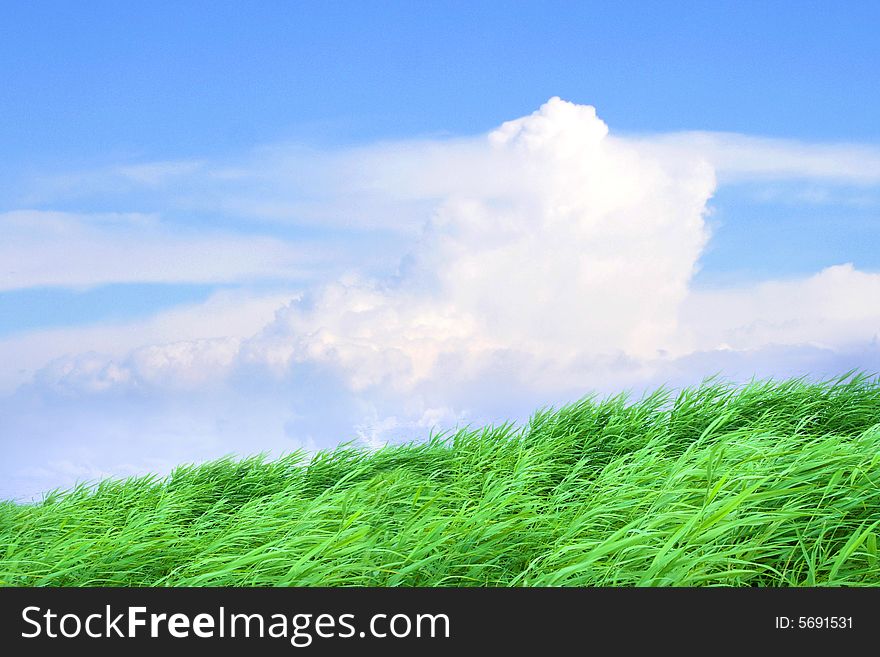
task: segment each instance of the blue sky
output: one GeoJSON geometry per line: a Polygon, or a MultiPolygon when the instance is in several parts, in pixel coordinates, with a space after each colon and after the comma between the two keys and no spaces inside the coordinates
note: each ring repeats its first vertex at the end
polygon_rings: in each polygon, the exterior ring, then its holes
{"type": "Polygon", "coordinates": [[[878,3],[737,2],[719,3],[428,2],[424,3],[7,2],[0,9],[0,380],[0,442],[7,454],[8,495],[25,495],[82,478],[143,472],[232,452],[323,447],[354,436],[367,445],[426,433],[431,427],[525,416],[535,406],[587,393],[695,381],[718,370],[727,376],[832,374],[843,368],[880,366],[880,151],[878,3]]]}
{"type": "Polygon", "coordinates": [[[337,142],[441,133],[471,134],[533,109],[553,95],[598,105],[606,121],[620,131],[703,129],[821,140],[878,142],[880,133],[874,112],[880,99],[875,68],[880,49],[874,34],[880,11],[875,2],[822,3],[816,2],[509,2],[262,2],[258,9],[235,2],[134,3],[4,2],[0,56],[4,64],[2,145],[17,166],[59,165],[59,159],[83,163],[228,154],[257,143],[291,138],[337,142]]]}
{"type": "MultiPolygon", "coordinates": [[[[487,131],[503,121],[527,113],[553,95],[597,106],[603,119],[617,132],[712,130],[808,140],[878,144],[880,88],[875,79],[880,46],[872,32],[880,17],[876,3],[825,4],[796,2],[678,3],[493,3],[262,3],[258,11],[235,2],[129,3],[12,2],[2,8],[0,123],[0,208],[30,207],[77,210],[111,206],[103,196],[48,202],[31,193],[45,176],[99,167],[164,160],[233,156],[263,143],[292,142],[335,146],[425,135],[468,135],[487,131]]],[[[803,271],[847,259],[876,268],[880,251],[864,234],[876,217],[876,189],[870,207],[796,206],[786,199],[757,201],[746,190],[722,190],[716,199],[719,238],[704,259],[702,276],[723,280],[756,272],[803,271]],[[755,229],[767,235],[761,244],[790,242],[785,252],[741,248],[755,229]],[[852,225],[852,231],[828,230],[829,216],[852,225]]],[[[58,303],[41,311],[50,323],[89,320],[84,306],[103,319],[102,298],[136,312],[178,302],[182,292],[159,287],[142,296],[136,289],[72,297],[83,307],[74,311],[66,293],[39,291],[33,305],[57,296],[58,303]]],[[[32,326],[31,313],[19,311],[23,294],[0,294],[1,332],[32,326]]],[[[162,208],[161,200],[143,199],[138,207],[162,208]]],[[[217,221],[216,211],[201,221],[217,221]]]]}

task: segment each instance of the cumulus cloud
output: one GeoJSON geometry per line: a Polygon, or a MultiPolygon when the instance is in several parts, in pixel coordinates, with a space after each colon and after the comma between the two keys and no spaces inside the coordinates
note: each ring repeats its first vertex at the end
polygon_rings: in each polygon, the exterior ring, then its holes
{"type": "Polygon", "coordinates": [[[677,339],[678,313],[708,234],[704,219],[706,204],[714,188],[714,172],[700,157],[671,160],[645,154],[624,140],[613,139],[593,108],[553,99],[532,115],[503,125],[484,140],[480,169],[470,169],[461,190],[446,190],[418,244],[405,261],[397,280],[383,284],[340,282],[313,293],[280,313],[274,323],[246,346],[247,356],[277,362],[323,360],[343,370],[355,388],[382,383],[404,386],[435,376],[436,368],[454,359],[466,372],[499,351],[521,353],[543,361],[565,361],[587,354],[621,353],[633,357],[653,358],[677,339]]]}
{"type": "Polygon", "coordinates": [[[121,360],[95,352],[80,353],[59,358],[51,362],[37,372],[34,380],[35,386],[74,396],[111,390],[124,390],[148,387],[169,391],[205,387],[227,376],[236,361],[240,346],[240,338],[202,339],[144,346],[135,349],[121,360]]]}
{"type": "MultiPolygon", "coordinates": [[[[148,319],[70,328],[43,329],[0,339],[0,394],[7,394],[36,377],[42,384],[54,386],[65,378],[62,388],[74,393],[73,381],[89,382],[96,372],[127,372],[116,377],[118,384],[129,386],[132,382],[158,380],[145,368],[132,371],[132,363],[164,362],[168,372],[170,363],[186,364],[193,372],[179,371],[179,381],[208,381],[215,372],[199,371],[192,359],[177,357],[173,354],[200,353],[215,345],[219,354],[201,359],[200,363],[223,362],[229,352],[229,346],[253,335],[273,319],[277,311],[297,295],[292,289],[260,292],[245,289],[216,292],[202,303],[186,305],[166,310],[148,319]],[[160,357],[156,351],[169,353],[160,357]]],[[[104,389],[112,386],[87,384],[87,389],[104,389]]]]}
{"type": "Polygon", "coordinates": [[[692,335],[693,349],[718,348],[741,350],[756,349],[766,345],[810,345],[827,349],[846,348],[880,339],[880,274],[858,271],[851,263],[829,267],[807,278],[763,282],[745,287],[728,289],[695,291],[690,294],[683,313],[685,325],[692,335]]]}

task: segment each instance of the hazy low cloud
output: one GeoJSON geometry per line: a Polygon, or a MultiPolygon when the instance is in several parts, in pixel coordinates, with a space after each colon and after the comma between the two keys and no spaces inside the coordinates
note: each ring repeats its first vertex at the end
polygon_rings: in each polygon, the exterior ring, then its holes
{"type": "MultiPolygon", "coordinates": [[[[295,296],[295,291],[258,292],[240,290],[217,292],[203,302],[166,310],[149,319],[79,327],[45,329],[0,339],[0,394],[7,394],[34,378],[53,387],[59,385],[71,392],[76,389],[72,382],[83,380],[85,389],[95,388],[89,381],[104,370],[96,364],[102,362],[109,372],[122,368],[130,370],[129,358],[136,353],[148,354],[157,349],[188,352],[188,348],[173,345],[196,345],[225,344],[252,336],[274,318],[276,312],[295,296]],[[85,369],[76,363],[90,363],[85,369]]],[[[205,372],[181,373],[181,382],[205,379],[205,372]]],[[[118,383],[132,384],[139,379],[130,372],[124,379],[117,378],[118,383]]],[[[165,362],[172,362],[174,357],[168,357],[165,362]]],[[[97,388],[110,387],[97,383],[97,388]]],[[[220,352],[229,350],[220,346],[220,352]]]]}

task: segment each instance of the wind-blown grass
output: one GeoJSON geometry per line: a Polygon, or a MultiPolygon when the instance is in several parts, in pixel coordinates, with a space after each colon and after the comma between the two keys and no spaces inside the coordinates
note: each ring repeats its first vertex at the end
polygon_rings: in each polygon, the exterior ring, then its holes
{"type": "Polygon", "coordinates": [[[53,493],[36,505],[0,504],[0,582],[5,585],[466,586],[704,585],[823,586],[880,585],[880,380],[851,375],[831,382],[757,382],[741,387],[714,380],[676,395],[663,390],[632,404],[622,395],[599,402],[587,399],[560,409],[539,412],[523,427],[508,425],[458,433],[371,452],[344,447],[308,459],[300,452],[269,463],[260,457],[180,467],[170,477],[103,481],[95,486],[53,493]]]}

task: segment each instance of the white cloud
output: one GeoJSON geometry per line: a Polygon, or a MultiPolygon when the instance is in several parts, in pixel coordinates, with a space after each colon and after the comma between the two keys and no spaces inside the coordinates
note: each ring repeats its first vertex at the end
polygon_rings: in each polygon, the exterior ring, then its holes
{"type": "Polygon", "coordinates": [[[681,155],[696,154],[706,159],[718,173],[721,182],[772,181],[797,179],[855,185],[880,185],[880,147],[867,145],[832,143],[812,143],[789,139],[778,139],[738,134],[700,131],[654,135],[639,139],[646,147],[656,146],[665,152],[678,151],[681,155]]]}
{"type": "Polygon", "coordinates": [[[237,360],[240,347],[240,338],[224,338],[202,339],[148,345],[136,348],[121,359],[94,352],[79,353],[58,358],[36,372],[34,384],[42,389],[77,396],[85,394],[134,389],[146,387],[168,391],[204,388],[222,380],[230,374],[237,360]]]}
{"type": "MultiPolygon", "coordinates": [[[[497,167],[497,155],[486,147],[486,135],[449,139],[412,139],[336,149],[322,149],[295,144],[263,145],[240,157],[217,161],[191,159],[135,163],[101,169],[32,179],[22,194],[33,205],[44,206],[73,199],[120,203],[133,207],[161,207],[172,213],[199,213],[232,217],[247,223],[271,222],[332,229],[393,231],[411,237],[418,234],[441,200],[456,196],[507,197],[521,173],[507,166],[497,167]]],[[[812,142],[709,131],[620,136],[612,133],[601,140],[607,146],[617,143],[638,152],[642,158],[659,158],[667,167],[700,161],[715,172],[720,183],[757,183],[772,192],[771,184],[788,181],[805,187],[787,190],[786,195],[823,202],[830,186],[855,187],[844,196],[857,203],[875,203],[876,199],[861,196],[857,191],[880,184],[880,147],[874,145],[812,142]]],[[[523,145],[530,140],[550,140],[560,124],[551,118],[543,128],[532,118],[528,135],[519,139],[523,145]]],[[[567,125],[564,137],[556,136],[557,155],[563,156],[565,146],[560,143],[573,137],[567,125]]]]}
{"type": "Polygon", "coordinates": [[[154,162],[118,167],[117,171],[121,179],[127,179],[136,183],[148,185],[158,185],[188,176],[200,170],[206,163],[198,161],[169,161],[167,162],[154,162]]]}
{"type": "MultiPolygon", "coordinates": [[[[201,358],[201,364],[223,362],[231,343],[253,335],[274,318],[276,311],[297,295],[294,291],[279,291],[263,294],[243,290],[218,292],[202,303],[186,305],[166,310],[149,319],[71,328],[46,329],[0,339],[0,394],[8,393],[28,381],[45,368],[38,378],[47,385],[65,371],[67,390],[77,380],[88,381],[106,368],[108,373],[120,370],[129,372],[132,354],[139,354],[136,362],[146,365],[150,362],[187,363],[186,354],[203,352],[209,344],[217,347],[218,355],[201,358]],[[156,349],[169,352],[163,357],[158,356],[156,349]]],[[[209,373],[196,371],[188,373],[180,371],[181,381],[206,380],[209,373]]],[[[120,382],[128,384],[137,378],[128,373],[120,382]]]]}
{"type": "Polygon", "coordinates": [[[746,287],[692,292],[684,308],[683,319],[692,336],[692,350],[720,347],[739,350],[755,349],[767,345],[809,345],[833,349],[868,343],[880,334],[880,274],[858,271],[850,263],[827,268],[808,278],[764,282],[746,287]]]}
{"type": "MultiPolygon", "coordinates": [[[[716,350],[748,350],[770,345],[805,345],[835,349],[872,339],[878,328],[878,275],[856,271],[852,266],[832,267],[809,279],[768,283],[741,289],[692,291],[689,284],[709,235],[704,221],[715,184],[715,167],[749,168],[744,164],[731,165],[747,148],[799,151],[792,143],[700,134],[646,139],[613,137],[593,109],[553,98],[530,116],[508,122],[481,139],[387,144],[336,156],[359,187],[383,198],[432,200],[433,212],[396,278],[380,281],[351,277],[317,287],[279,308],[272,321],[253,334],[162,336],[163,342],[139,342],[135,351],[113,353],[102,367],[90,358],[58,361],[47,379],[100,387],[106,385],[198,385],[249,366],[265,367],[281,376],[297,365],[314,364],[331,370],[356,392],[383,386],[403,392],[439,378],[450,383],[477,380],[504,362],[517,380],[552,390],[594,385],[597,373],[623,369],[635,380],[651,376],[669,360],[716,350]]],[[[824,175],[831,169],[809,158],[802,170],[824,175]]],[[[790,154],[777,156],[779,171],[793,172],[790,154]]]]}
{"type": "Polygon", "coordinates": [[[327,261],[328,249],[318,250],[312,245],[299,245],[259,235],[187,230],[166,226],[153,216],[109,214],[88,215],[39,211],[17,211],[0,214],[0,290],[45,286],[85,287],[111,283],[144,282],[169,283],[179,282],[200,283],[239,282],[263,279],[287,280],[314,276],[321,263],[327,261]]]}
{"type": "Polygon", "coordinates": [[[446,162],[450,172],[468,171],[457,191],[448,177],[438,176],[437,189],[447,189],[399,281],[384,286],[356,283],[336,283],[290,306],[263,335],[246,344],[247,355],[275,361],[322,360],[342,369],[356,389],[381,383],[405,386],[433,376],[445,354],[459,359],[467,370],[496,351],[511,350],[544,360],[567,360],[585,354],[621,353],[652,358],[676,339],[678,309],[684,299],[700,253],[708,237],[703,218],[715,183],[712,170],[696,157],[671,161],[644,153],[624,140],[608,138],[606,125],[596,117],[594,109],[553,99],[531,116],[505,124],[486,138],[474,168],[470,159],[446,162]]]}

